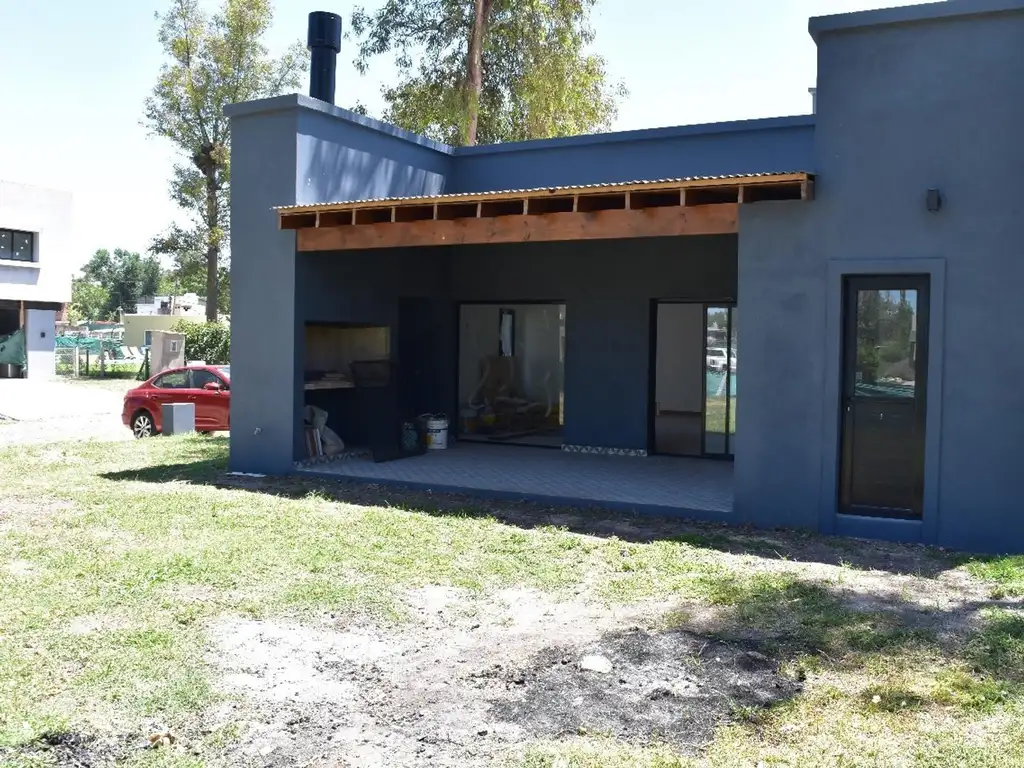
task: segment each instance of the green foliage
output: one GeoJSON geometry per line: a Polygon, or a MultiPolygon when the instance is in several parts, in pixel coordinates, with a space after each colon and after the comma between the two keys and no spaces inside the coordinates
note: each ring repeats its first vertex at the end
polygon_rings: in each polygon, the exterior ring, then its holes
{"type": "Polygon", "coordinates": [[[628,94],[623,84],[609,85],[604,58],[585,52],[595,37],[588,18],[596,0],[389,0],[373,14],[357,7],[352,16],[352,29],[360,42],[357,66],[364,72],[373,57],[393,52],[401,75],[397,84],[383,88],[387,106],[384,119],[406,128],[454,145],[516,141],[608,131],[617,115],[619,101],[628,94]],[[476,73],[468,51],[475,22],[476,1],[482,3],[483,23],[479,89],[473,83],[476,73]]]}
{"type": "Polygon", "coordinates": [[[914,354],[913,309],[904,290],[899,292],[870,290],[859,292],[857,311],[857,371],[865,383],[875,382],[880,378],[900,378],[912,381],[915,375],[913,360],[914,354]]]}
{"type": "Polygon", "coordinates": [[[85,320],[116,319],[119,310],[130,313],[135,311],[139,298],[157,293],[161,279],[161,268],[158,259],[152,256],[143,257],[138,253],[116,248],[112,254],[106,249],[99,249],[82,269],[83,278],[74,280],[72,304],[75,311],[85,320]]]}
{"type": "Polygon", "coordinates": [[[172,0],[170,8],[160,17],[159,41],[167,58],[151,96],[146,101],[144,122],[154,134],[171,140],[185,162],[175,164],[170,186],[171,197],[191,220],[186,227],[173,226],[153,242],[153,252],[171,256],[181,279],[193,290],[207,297],[207,319],[213,322],[225,307],[219,296],[220,282],[227,269],[221,257],[229,242],[230,138],[228,121],[222,111],[229,104],[276,95],[297,88],[307,63],[304,47],[297,41],[279,58],[271,57],[263,41],[273,17],[270,0],[224,0],[215,14],[206,14],[198,0],[172,0]],[[201,288],[195,285],[199,274],[206,278],[201,288]]]}
{"type": "Polygon", "coordinates": [[[106,308],[109,302],[109,293],[102,285],[86,278],[73,278],[72,283],[72,301],[68,313],[69,320],[73,322],[86,321],[94,321],[106,319],[106,308]]]}
{"type": "MultiPolygon", "coordinates": [[[[205,297],[207,289],[207,271],[203,258],[187,248],[181,249],[177,247],[174,232],[169,232],[155,239],[151,248],[156,251],[170,256],[173,265],[161,277],[159,294],[179,296],[191,292],[205,297]]],[[[225,315],[230,313],[230,268],[222,262],[218,265],[218,312],[225,315]]]]}
{"type": "Polygon", "coordinates": [[[185,334],[185,353],[188,359],[195,360],[201,360],[209,364],[228,364],[230,356],[230,327],[225,324],[217,322],[198,323],[191,321],[183,320],[174,325],[173,330],[185,334]]]}

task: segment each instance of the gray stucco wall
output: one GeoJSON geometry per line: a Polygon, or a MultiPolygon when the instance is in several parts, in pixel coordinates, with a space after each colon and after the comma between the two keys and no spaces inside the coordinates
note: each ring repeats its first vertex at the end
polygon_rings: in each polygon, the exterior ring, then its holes
{"type": "Polygon", "coordinates": [[[742,390],[737,400],[737,433],[735,439],[734,509],[745,521],[765,526],[817,527],[820,490],[822,412],[820,404],[828,352],[824,338],[826,257],[820,248],[816,230],[816,202],[767,202],[741,208],[738,262],[738,346],[743,350],[736,375],[742,378],[742,390]]]}
{"type": "Polygon", "coordinates": [[[452,157],[443,146],[400,132],[396,135],[379,131],[378,124],[368,125],[351,119],[359,116],[303,99],[298,115],[296,203],[301,204],[401,196],[439,194],[445,191],[446,178],[451,170],[452,157]]]}
{"type": "Polygon", "coordinates": [[[465,192],[692,176],[804,171],[809,170],[813,154],[814,116],[788,117],[644,130],[610,134],[457,149],[448,191],[465,192]]]}
{"type": "MultiPolygon", "coordinates": [[[[366,197],[428,194],[442,190],[449,157],[441,146],[298,94],[232,106],[227,110],[232,122],[232,415],[231,468],[242,472],[287,472],[302,450],[301,411],[304,400],[302,381],[306,288],[297,294],[296,283],[305,277],[297,267],[294,231],[279,231],[274,207],[355,196],[366,197]]],[[[343,299],[338,294],[311,295],[322,311],[343,299]]],[[[357,302],[361,293],[354,287],[351,294],[357,302]]]]}
{"type": "Polygon", "coordinates": [[[280,110],[267,113],[237,116],[232,119],[232,189],[231,212],[232,248],[232,371],[230,464],[233,470],[253,472],[279,472],[290,468],[296,433],[294,419],[296,388],[295,256],[294,233],[279,231],[272,207],[295,202],[296,118],[294,111],[280,110]]]}
{"type": "MultiPolygon", "coordinates": [[[[834,518],[836,445],[822,437],[836,433],[829,420],[838,418],[839,330],[826,321],[836,315],[842,274],[862,271],[868,261],[876,271],[927,272],[944,275],[944,296],[932,297],[932,313],[945,321],[932,329],[931,346],[945,357],[941,369],[930,371],[926,508],[924,521],[916,527],[882,521],[859,524],[857,532],[979,550],[1024,550],[1024,519],[1019,512],[1020,414],[1024,408],[1024,392],[1016,385],[1024,367],[1024,326],[1019,321],[1024,221],[1012,204],[1024,155],[1020,138],[1024,101],[1017,96],[1024,78],[1024,14],[1006,12],[819,31],[818,107],[814,166],[819,178],[812,204],[762,204],[742,210],[739,252],[739,292],[744,386],[737,413],[736,508],[741,517],[764,524],[823,525],[834,518]],[[941,189],[946,203],[938,214],[926,211],[925,192],[933,186],[941,189]]],[[[855,532],[840,523],[833,530],[855,532]]]]}

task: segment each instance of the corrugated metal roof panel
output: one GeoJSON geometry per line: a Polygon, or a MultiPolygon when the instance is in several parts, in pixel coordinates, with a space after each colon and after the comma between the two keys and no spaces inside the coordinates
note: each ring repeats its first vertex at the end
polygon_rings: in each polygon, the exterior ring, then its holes
{"type": "Polygon", "coordinates": [[[535,196],[543,193],[556,194],[563,193],[576,194],[593,190],[612,189],[656,187],[670,186],[675,184],[682,185],[695,182],[736,181],[757,179],[762,180],[785,177],[792,181],[794,177],[809,177],[806,171],[792,171],[710,176],[696,176],[648,180],[638,180],[589,184],[531,188],[416,196],[362,199],[276,207],[272,210],[280,212],[290,212],[315,211],[330,207],[358,206],[363,207],[375,205],[390,206],[401,204],[422,204],[464,199],[485,200],[492,198],[505,198],[519,196],[535,196]]]}

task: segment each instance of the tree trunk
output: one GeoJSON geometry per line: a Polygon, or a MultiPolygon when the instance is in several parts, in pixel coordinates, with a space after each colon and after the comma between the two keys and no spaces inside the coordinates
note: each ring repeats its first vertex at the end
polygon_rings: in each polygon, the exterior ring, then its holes
{"type": "Polygon", "coordinates": [[[475,0],[475,13],[474,20],[470,33],[467,58],[466,113],[467,119],[465,141],[465,146],[474,146],[477,142],[479,107],[483,84],[482,55],[486,23],[491,8],[492,0],[475,0]]]}
{"type": "Polygon", "coordinates": [[[205,171],[206,183],[206,210],[207,242],[206,265],[207,269],[206,292],[206,320],[211,323],[218,320],[219,278],[218,264],[219,254],[219,223],[217,201],[217,189],[216,168],[210,168],[205,171]]]}

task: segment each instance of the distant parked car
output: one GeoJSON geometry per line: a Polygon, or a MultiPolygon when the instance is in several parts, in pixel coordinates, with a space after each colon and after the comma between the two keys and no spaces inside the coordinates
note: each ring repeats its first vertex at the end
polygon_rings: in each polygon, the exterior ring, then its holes
{"type": "Polygon", "coordinates": [[[229,427],[230,399],[230,366],[191,365],[167,370],[157,374],[125,394],[122,418],[123,423],[131,429],[135,437],[139,439],[159,434],[162,430],[161,410],[163,403],[195,403],[195,428],[201,432],[227,431],[229,427]]]}
{"type": "Polygon", "coordinates": [[[708,354],[704,361],[710,371],[716,371],[719,373],[725,373],[726,368],[736,371],[736,356],[734,352],[731,359],[726,355],[725,350],[721,347],[708,347],[708,354]]]}

